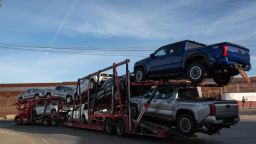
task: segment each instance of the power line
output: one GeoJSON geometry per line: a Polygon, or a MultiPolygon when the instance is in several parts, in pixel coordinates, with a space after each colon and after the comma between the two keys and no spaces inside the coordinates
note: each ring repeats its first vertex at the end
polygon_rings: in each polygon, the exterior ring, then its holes
{"type": "Polygon", "coordinates": [[[0,49],[10,49],[14,50],[27,51],[44,52],[48,51],[52,53],[56,53],[71,54],[87,55],[91,55],[106,56],[124,56],[139,57],[145,57],[147,56],[137,55],[121,54],[105,53],[102,54],[98,53],[86,53],[67,51],[69,52],[65,51],[64,51],[48,50],[44,49],[44,50],[29,48],[19,48],[4,46],[0,46],[0,49]]]}
{"type": "MultiPolygon", "coordinates": [[[[132,51],[146,51],[151,52],[157,50],[155,49],[130,49],[133,48],[144,48],[147,46],[136,46],[138,47],[134,46],[127,47],[115,48],[108,48],[86,47],[58,47],[48,46],[32,45],[18,44],[14,44],[2,42],[0,42],[0,46],[3,45],[19,47],[25,47],[37,49],[48,49],[63,50],[67,50],[84,51],[125,51],[123,52],[129,51],[127,52],[132,51]]],[[[151,45],[150,47],[152,47],[151,45]]]]}

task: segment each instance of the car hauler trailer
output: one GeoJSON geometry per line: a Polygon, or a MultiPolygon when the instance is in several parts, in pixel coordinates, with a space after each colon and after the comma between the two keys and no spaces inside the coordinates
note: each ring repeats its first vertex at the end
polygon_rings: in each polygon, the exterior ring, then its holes
{"type": "MultiPolygon", "coordinates": [[[[157,137],[166,137],[170,135],[175,135],[184,136],[175,128],[170,127],[160,122],[156,122],[148,121],[143,118],[151,103],[159,87],[168,84],[168,86],[189,87],[198,87],[186,81],[181,82],[179,81],[174,82],[156,81],[147,81],[139,82],[131,81],[130,73],[128,68],[129,60],[124,61],[119,63],[115,63],[111,66],[89,75],[80,79],[78,79],[76,92],[78,97],[75,97],[75,103],[73,103],[73,108],[70,115],[68,120],[63,124],[65,125],[73,127],[89,129],[97,130],[106,132],[108,134],[112,134],[114,133],[119,136],[123,136],[127,134],[142,135],[152,136],[157,137]],[[86,80],[90,80],[91,77],[110,70],[113,72],[113,78],[109,80],[112,81],[112,92],[109,97],[109,103],[95,104],[96,102],[100,87],[99,86],[99,82],[96,82],[96,86],[92,91],[90,88],[91,84],[88,84],[86,88],[81,87],[81,82],[86,80]],[[152,94],[147,100],[139,114],[136,118],[132,117],[131,107],[130,100],[132,91],[131,87],[136,87],[140,89],[147,86],[154,87],[152,94]],[[125,66],[125,75],[119,76],[118,74],[118,70],[121,66],[125,66]],[[79,118],[74,121],[74,110],[79,113],[79,118]],[[83,112],[81,105],[84,105],[86,108],[87,115],[83,112]],[[81,91],[82,88],[85,91],[81,91]]],[[[206,131],[203,128],[199,131],[208,134],[213,134],[212,132],[206,131]]],[[[200,86],[216,87],[216,85],[207,84],[203,84],[200,86]]]]}
{"type": "Polygon", "coordinates": [[[15,119],[15,121],[17,125],[26,124],[41,123],[39,124],[47,125],[52,124],[53,126],[58,125],[56,124],[62,122],[66,119],[65,115],[66,116],[65,112],[63,110],[65,103],[61,101],[59,97],[53,96],[52,97],[33,99],[18,100],[16,104],[17,109],[17,113],[15,119]],[[37,112],[40,111],[40,114],[37,112]],[[37,108],[38,111],[36,111],[37,108]]]}
{"type": "MultiPolygon", "coordinates": [[[[77,83],[75,98],[71,108],[64,115],[60,113],[61,109],[68,104],[57,100],[60,104],[60,107],[57,113],[52,115],[45,115],[45,113],[41,116],[37,118],[33,118],[33,110],[39,101],[51,102],[55,101],[55,98],[45,99],[39,99],[23,101],[18,101],[17,110],[18,108],[18,115],[16,119],[16,124],[32,123],[37,120],[46,124],[50,121],[54,123],[60,121],[64,121],[63,124],[70,127],[74,127],[88,129],[103,131],[109,134],[115,134],[119,136],[123,136],[127,134],[140,135],[159,137],[166,137],[172,135],[176,135],[183,136],[177,128],[168,126],[162,122],[154,122],[144,119],[145,113],[149,108],[157,91],[164,85],[179,87],[192,87],[194,88],[200,85],[193,85],[186,81],[171,81],[167,82],[162,80],[156,81],[146,81],[138,82],[132,81],[131,75],[128,68],[129,60],[126,60],[119,63],[115,63],[111,66],[91,74],[79,79],[77,83]],[[145,87],[151,87],[153,91],[144,104],[137,117],[132,117],[131,103],[131,93],[134,93],[133,88],[135,87],[142,89],[145,87]],[[109,96],[109,90],[103,91],[103,95],[107,95],[107,99],[99,102],[99,95],[102,94],[102,87],[105,87],[99,81],[100,74],[107,71],[112,71],[112,78],[104,82],[111,86],[111,93],[109,96]],[[94,87],[90,83],[91,77],[95,77],[95,75],[98,79],[94,87]],[[125,75],[119,76],[118,69],[123,66],[124,66],[125,75]]],[[[212,105],[210,114],[216,115],[216,105],[212,105]]],[[[226,108],[230,109],[230,103],[215,103],[227,106],[226,108]]],[[[200,132],[209,134],[213,134],[213,132],[205,131],[205,129],[201,129],[200,132]]],[[[216,87],[216,85],[202,84],[199,86],[216,87]]],[[[204,106],[209,108],[208,104],[204,106]]]]}

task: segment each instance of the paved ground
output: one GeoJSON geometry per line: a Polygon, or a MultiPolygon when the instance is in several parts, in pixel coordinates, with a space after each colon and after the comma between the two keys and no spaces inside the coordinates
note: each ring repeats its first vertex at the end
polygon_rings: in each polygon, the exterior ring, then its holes
{"type": "Polygon", "coordinates": [[[248,144],[256,144],[256,115],[241,115],[241,122],[229,129],[223,129],[220,135],[209,136],[203,134],[199,134],[197,138],[183,138],[175,136],[167,139],[154,138],[141,136],[130,136],[123,138],[111,135],[108,135],[102,132],[74,128],[64,127],[46,127],[38,125],[31,125],[17,126],[12,122],[5,121],[0,122],[0,143],[9,144],[84,144],[88,143],[103,144],[145,144],[157,143],[159,144],[163,143],[176,144],[186,144],[190,143],[197,144],[231,144],[241,144],[239,143],[248,144]]]}

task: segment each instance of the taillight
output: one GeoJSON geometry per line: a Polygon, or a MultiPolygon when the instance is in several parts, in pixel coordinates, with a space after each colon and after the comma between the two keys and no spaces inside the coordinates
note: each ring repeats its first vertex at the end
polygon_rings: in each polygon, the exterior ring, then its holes
{"type": "Polygon", "coordinates": [[[229,46],[225,45],[223,47],[223,56],[226,57],[228,56],[228,47],[229,46]]]}
{"type": "Polygon", "coordinates": [[[216,116],[216,105],[214,104],[209,105],[210,107],[210,115],[212,116],[216,116]]]}

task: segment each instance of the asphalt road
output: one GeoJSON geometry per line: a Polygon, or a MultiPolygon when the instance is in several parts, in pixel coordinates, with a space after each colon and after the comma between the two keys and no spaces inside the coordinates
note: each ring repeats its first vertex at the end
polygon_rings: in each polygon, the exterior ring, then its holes
{"type": "Polygon", "coordinates": [[[167,139],[155,138],[143,136],[135,136],[119,137],[112,135],[108,135],[102,132],[66,127],[62,126],[56,127],[47,127],[39,125],[27,125],[17,126],[12,122],[4,121],[0,122],[0,143],[7,144],[87,144],[85,143],[93,144],[91,143],[100,144],[149,144],[153,143],[164,144],[187,144],[191,143],[196,144],[242,144],[256,144],[256,115],[243,115],[240,122],[234,126],[229,129],[222,129],[220,135],[216,135],[210,136],[203,134],[198,134],[198,136],[194,138],[187,138],[174,136],[167,139]]]}

